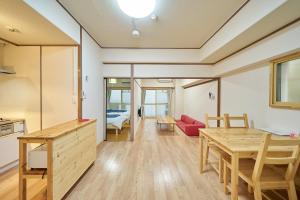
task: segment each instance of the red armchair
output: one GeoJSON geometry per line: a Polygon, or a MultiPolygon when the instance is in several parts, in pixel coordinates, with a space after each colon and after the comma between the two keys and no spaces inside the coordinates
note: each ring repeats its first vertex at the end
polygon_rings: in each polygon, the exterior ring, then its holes
{"type": "Polygon", "coordinates": [[[191,136],[199,136],[199,128],[205,128],[205,124],[190,117],[186,115],[182,115],[180,120],[176,120],[176,124],[186,135],[191,136]]]}

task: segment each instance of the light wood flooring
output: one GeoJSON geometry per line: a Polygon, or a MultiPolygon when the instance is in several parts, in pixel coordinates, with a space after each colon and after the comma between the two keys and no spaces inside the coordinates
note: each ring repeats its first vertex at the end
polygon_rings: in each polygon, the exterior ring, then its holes
{"type": "MultiPolygon", "coordinates": [[[[134,142],[103,142],[98,150],[97,159],[93,166],[88,170],[78,183],[66,197],[69,200],[92,200],[96,199],[127,200],[162,200],[166,199],[175,200],[184,199],[191,200],[195,199],[211,200],[225,200],[230,199],[230,195],[225,195],[223,191],[222,186],[218,181],[218,176],[212,169],[203,174],[199,174],[199,147],[198,138],[191,138],[183,135],[179,135],[166,131],[160,131],[156,127],[156,120],[146,120],[141,122],[140,130],[137,134],[134,142]]],[[[18,195],[18,181],[17,170],[13,170],[8,173],[0,177],[0,200],[13,199],[17,199],[18,195]]],[[[43,187],[39,182],[31,184],[30,195],[34,199],[44,199],[43,190],[39,195],[35,192],[43,187]]],[[[246,191],[245,185],[241,183],[241,190],[239,199],[254,199],[246,191]]]]}
{"type": "Polygon", "coordinates": [[[107,130],[107,141],[109,142],[113,142],[128,141],[129,139],[130,128],[127,127],[122,129],[121,133],[119,132],[118,136],[115,132],[115,130],[107,130]]]}

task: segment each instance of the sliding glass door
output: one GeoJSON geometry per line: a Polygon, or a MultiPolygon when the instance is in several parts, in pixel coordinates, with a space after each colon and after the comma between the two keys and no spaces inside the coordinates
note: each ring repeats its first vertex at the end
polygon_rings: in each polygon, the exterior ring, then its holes
{"type": "Polygon", "coordinates": [[[143,91],[144,101],[143,99],[144,112],[144,116],[149,118],[159,116],[167,116],[171,114],[170,112],[171,104],[171,96],[172,90],[170,89],[156,89],[158,90],[150,89],[146,89],[143,91]]]}

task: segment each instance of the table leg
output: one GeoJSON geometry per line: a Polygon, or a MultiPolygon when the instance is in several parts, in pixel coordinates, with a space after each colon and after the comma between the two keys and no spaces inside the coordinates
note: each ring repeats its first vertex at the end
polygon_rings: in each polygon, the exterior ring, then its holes
{"type": "Polygon", "coordinates": [[[175,133],[175,124],[171,124],[173,125],[173,136],[175,133]]]}
{"type": "Polygon", "coordinates": [[[27,152],[27,143],[26,143],[21,140],[19,140],[19,200],[26,200],[27,198],[27,181],[25,177],[23,175],[26,170],[27,152]]]}
{"type": "Polygon", "coordinates": [[[203,152],[204,154],[203,147],[203,141],[204,143],[203,139],[204,140],[203,136],[198,137],[200,138],[200,142],[199,140],[200,144],[200,173],[203,173],[203,152]]]}
{"type": "Polygon", "coordinates": [[[53,198],[53,145],[52,141],[48,141],[47,144],[47,200],[52,200],[53,198]]]}
{"type": "Polygon", "coordinates": [[[231,177],[231,200],[238,200],[238,178],[239,164],[239,154],[237,153],[233,153],[232,156],[231,160],[232,164],[231,177]]]}

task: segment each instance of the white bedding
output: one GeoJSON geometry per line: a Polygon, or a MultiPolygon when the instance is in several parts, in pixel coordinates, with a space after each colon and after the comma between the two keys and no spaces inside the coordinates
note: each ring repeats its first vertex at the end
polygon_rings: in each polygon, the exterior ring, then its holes
{"type": "Polygon", "coordinates": [[[125,112],[112,112],[108,113],[108,115],[110,114],[114,115],[115,114],[121,115],[120,116],[113,118],[107,118],[107,124],[110,124],[118,128],[119,129],[121,129],[123,125],[124,122],[128,120],[129,120],[130,116],[129,111],[125,112]]]}

